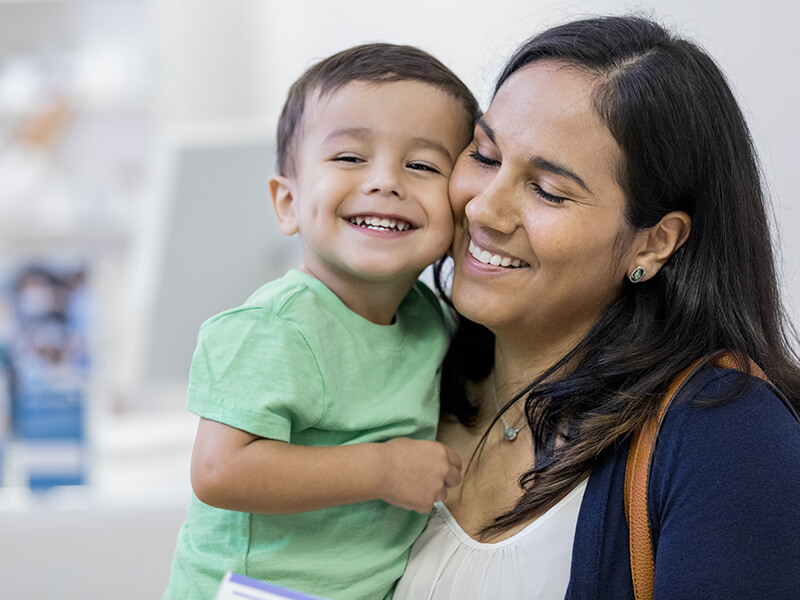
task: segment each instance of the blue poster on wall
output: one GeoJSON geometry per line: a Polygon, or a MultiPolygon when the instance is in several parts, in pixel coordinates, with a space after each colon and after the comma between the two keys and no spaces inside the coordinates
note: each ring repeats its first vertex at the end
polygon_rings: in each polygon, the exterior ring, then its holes
{"type": "Polygon", "coordinates": [[[10,433],[6,436],[14,443],[20,476],[32,489],[45,489],[58,485],[74,485],[86,483],[86,409],[90,378],[90,311],[86,284],[87,272],[85,267],[38,263],[20,265],[8,273],[3,286],[5,324],[1,326],[0,346],[4,360],[4,375],[7,382],[10,433]]]}

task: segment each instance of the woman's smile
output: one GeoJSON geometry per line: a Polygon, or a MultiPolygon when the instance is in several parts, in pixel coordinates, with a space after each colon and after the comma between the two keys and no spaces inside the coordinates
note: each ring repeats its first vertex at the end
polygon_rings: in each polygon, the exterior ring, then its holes
{"type": "Polygon", "coordinates": [[[474,243],[470,237],[468,250],[472,257],[482,264],[487,265],[498,266],[504,268],[512,268],[512,269],[530,266],[519,258],[514,258],[493,252],[487,249],[482,248],[474,243]]]}

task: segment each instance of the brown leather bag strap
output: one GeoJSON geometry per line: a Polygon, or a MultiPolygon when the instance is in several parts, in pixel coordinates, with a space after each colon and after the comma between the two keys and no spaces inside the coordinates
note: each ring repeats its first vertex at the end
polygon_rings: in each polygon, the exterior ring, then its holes
{"type": "MultiPolygon", "coordinates": [[[[733,369],[740,369],[740,364],[732,354],[724,353],[699,359],[676,376],[661,401],[656,415],[645,422],[641,430],[633,436],[626,466],[625,487],[625,512],[629,527],[631,567],[635,600],[652,600],[654,581],[654,563],[651,533],[647,505],[648,477],[653,448],[661,420],[669,404],[692,375],[708,362],[716,366],[733,369]]],[[[750,373],[768,382],[764,372],[750,359],[750,373]]]]}

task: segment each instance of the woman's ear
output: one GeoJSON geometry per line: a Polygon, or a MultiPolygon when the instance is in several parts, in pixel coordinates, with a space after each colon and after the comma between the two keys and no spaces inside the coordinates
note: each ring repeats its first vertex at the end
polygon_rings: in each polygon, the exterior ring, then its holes
{"type": "Polygon", "coordinates": [[[269,188],[272,199],[274,209],[280,230],[284,234],[289,236],[293,235],[299,231],[299,223],[296,212],[298,208],[296,204],[293,188],[293,183],[290,178],[280,175],[272,175],[269,180],[269,188]]]}
{"type": "Polygon", "coordinates": [[[644,273],[634,274],[631,280],[635,282],[648,280],[655,275],[663,265],[686,241],[691,231],[691,217],[683,211],[672,211],[663,216],[661,220],[654,226],[641,232],[641,246],[632,259],[634,263],[628,267],[628,276],[642,268],[644,273]]]}

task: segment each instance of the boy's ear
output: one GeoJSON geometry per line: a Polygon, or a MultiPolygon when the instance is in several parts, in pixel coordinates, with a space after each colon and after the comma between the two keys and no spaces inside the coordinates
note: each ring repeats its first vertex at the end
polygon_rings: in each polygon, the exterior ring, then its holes
{"type": "Polygon", "coordinates": [[[269,182],[269,188],[272,199],[274,209],[280,230],[284,234],[289,236],[293,235],[299,231],[298,219],[296,213],[298,207],[296,205],[292,182],[289,178],[277,174],[270,177],[269,182]]]}
{"type": "Polygon", "coordinates": [[[643,281],[649,279],[655,275],[669,258],[686,242],[691,230],[691,217],[683,211],[673,211],[663,216],[661,220],[654,226],[642,232],[642,239],[640,247],[633,257],[634,264],[629,267],[628,275],[638,267],[644,268],[644,276],[640,279],[643,281]]]}

